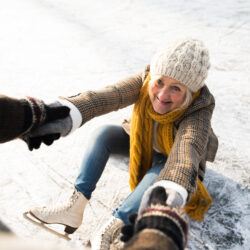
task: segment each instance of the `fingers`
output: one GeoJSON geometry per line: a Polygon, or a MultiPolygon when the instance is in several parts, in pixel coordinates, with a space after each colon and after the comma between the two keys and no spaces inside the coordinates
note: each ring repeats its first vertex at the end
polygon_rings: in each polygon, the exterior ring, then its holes
{"type": "Polygon", "coordinates": [[[122,234],[120,238],[122,240],[120,241],[126,242],[132,237],[134,233],[134,229],[135,223],[137,217],[137,213],[132,213],[134,214],[130,214],[128,220],[129,218],[129,224],[125,225],[121,228],[121,234],[122,234]]]}
{"type": "Polygon", "coordinates": [[[69,108],[65,106],[51,107],[47,105],[45,105],[46,113],[46,117],[45,122],[50,122],[55,120],[60,119],[66,118],[69,114],[70,110],[69,108]]]}
{"type": "Polygon", "coordinates": [[[41,137],[37,137],[33,138],[27,137],[26,142],[30,151],[32,151],[34,149],[38,149],[40,146],[42,142],[42,141],[41,137]]]}
{"type": "Polygon", "coordinates": [[[121,229],[121,234],[122,234],[120,238],[121,241],[126,242],[133,236],[134,230],[134,225],[124,225],[121,229]]]}
{"type": "Polygon", "coordinates": [[[135,224],[135,222],[137,217],[137,213],[133,213],[129,215],[128,219],[131,224],[135,224]]]}
{"type": "Polygon", "coordinates": [[[48,135],[36,137],[27,137],[25,138],[25,142],[26,142],[30,151],[32,151],[34,149],[39,149],[42,143],[42,142],[47,145],[49,146],[50,145],[56,140],[60,138],[60,134],[50,134],[48,135]]]}
{"type": "Polygon", "coordinates": [[[43,143],[49,146],[50,145],[55,141],[53,140],[58,140],[60,138],[60,134],[58,133],[59,134],[55,134],[47,135],[43,136],[42,139],[43,143]]]}

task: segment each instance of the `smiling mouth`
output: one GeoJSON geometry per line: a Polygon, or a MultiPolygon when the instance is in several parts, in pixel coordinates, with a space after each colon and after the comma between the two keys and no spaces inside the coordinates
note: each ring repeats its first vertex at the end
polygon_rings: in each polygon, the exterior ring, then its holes
{"type": "Polygon", "coordinates": [[[163,105],[169,105],[173,102],[169,101],[160,101],[158,97],[157,98],[158,102],[163,105]]]}

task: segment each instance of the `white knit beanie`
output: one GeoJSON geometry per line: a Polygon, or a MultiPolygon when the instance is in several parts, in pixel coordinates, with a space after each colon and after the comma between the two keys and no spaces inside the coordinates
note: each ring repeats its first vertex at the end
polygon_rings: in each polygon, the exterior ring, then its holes
{"type": "Polygon", "coordinates": [[[153,56],[150,66],[150,71],[152,76],[157,75],[167,76],[176,80],[180,82],[187,87],[193,92],[197,91],[204,86],[204,82],[207,76],[208,70],[210,67],[208,50],[205,47],[202,41],[195,39],[186,39],[181,41],[177,42],[158,52],[153,56]]]}

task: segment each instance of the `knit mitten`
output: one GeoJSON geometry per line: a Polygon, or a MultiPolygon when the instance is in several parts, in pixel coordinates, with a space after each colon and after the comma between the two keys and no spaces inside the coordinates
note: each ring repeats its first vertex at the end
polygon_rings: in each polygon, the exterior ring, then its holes
{"type": "Polygon", "coordinates": [[[145,229],[154,229],[159,231],[164,234],[168,237],[170,237],[178,249],[183,250],[186,245],[187,241],[188,227],[188,218],[184,211],[181,208],[165,205],[166,195],[165,189],[161,187],[156,187],[151,194],[149,206],[143,211],[139,214],[134,222],[130,220],[130,225],[124,226],[121,231],[123,235],[122,234],[121,240],[128,242],[130,240],[137,234],[145,229]]]}

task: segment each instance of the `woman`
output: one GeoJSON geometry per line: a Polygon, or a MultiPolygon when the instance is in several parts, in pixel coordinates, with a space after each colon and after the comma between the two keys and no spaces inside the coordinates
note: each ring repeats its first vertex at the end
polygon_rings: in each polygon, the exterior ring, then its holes
{"type": "MultiPolygon", "coordinates": [[[[133,76],[115,85],[98,92],[88,92],[68,98],[64,101],[72,103],[75,109],[81,117],[80,125],[94,117],[134,104],[131,122],[126,122],[121,126],[106,126],[99,129],[94,133],[84,157],[80,171],[75,183],[75,191],[67,203],[60,207],[53,208],[47,207],[30,209],[30,212],[33,216],[46,223],[57,223],[66,225],[65,232],[72,233],[81,225],[84,209],[104,169],[110,154],[130,155],[130,164],[129,168],[130,178],[129,182],[132,192],[114,212],[112,218],[104,227],[92,243],[94,249],[110,249],[110,245],[114,243],[120,229],[123,224],[128,222],[128,215],[132,213],[137,212],[141,203],[140,211],[147,207],[148,201],[152,188],[160,186],[165,188],[167,196],[166,205],[181,207],[193,218],[201,221],[211,202],[211,198],[202,183],[204,177],[206,160],[213,161],[217,150],[218,141],[211,128],[211,118],[215,104],[214,99],[204,82],[210,66],[208,52],[201,41],[194,39],[186,39],[164,49],[155,54],[150,64],[141,74],[133,76]]],[[[46,133],[56,133],[53,129],[46,133]]],[[[73,125],[75,119],[72,115],[73,125]]]]}

